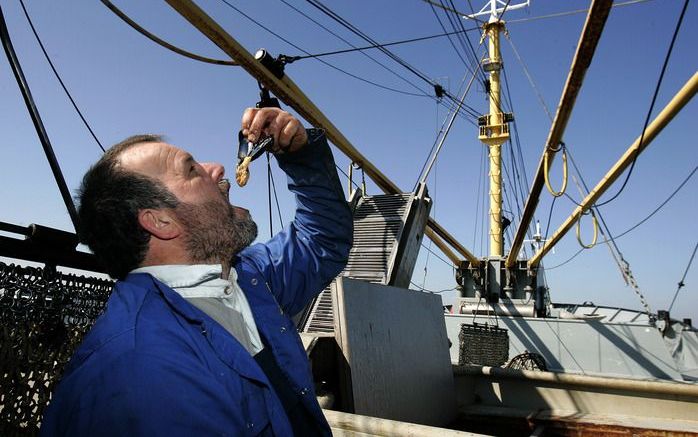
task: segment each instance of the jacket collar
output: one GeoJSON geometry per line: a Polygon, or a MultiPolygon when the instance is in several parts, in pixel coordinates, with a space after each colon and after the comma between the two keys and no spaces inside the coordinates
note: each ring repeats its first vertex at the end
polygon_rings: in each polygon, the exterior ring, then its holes
{"type": "Polygon", "coordinates": [[[146,289],[155,289],[175,311],[189,321],[200,324],[204,321],[203,313],[192,305],[188,303],[177,293],[169,287],[148,273],[130,273],[123,281],[133,284],[146,289]]]}
{"type": "Polygon", "coordinates": [[[241,375],[249,379],[254,380],[268,386],[268,380],[259,367],[253,364],[254,360],[237,340],[214,320],[189,303],[176,292],[149,274],[145,273],[130,273],[124,281],[143,288],[154,290],[161,295],[174,311],[191,323],[198,325],[208,332],[202,333],[207,339],[215,352],[222,361],[241,375]]]}

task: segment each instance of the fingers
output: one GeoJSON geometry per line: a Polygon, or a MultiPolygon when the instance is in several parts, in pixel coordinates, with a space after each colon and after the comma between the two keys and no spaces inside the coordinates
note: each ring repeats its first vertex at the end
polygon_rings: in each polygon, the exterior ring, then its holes
{"type": "Polygon", "coordinates": [[[241,128],[242,132],[245,137],[249,137],[250,131],[249,133],[251,123],[259,109],[255,108],[247,108],[244,112],[242,117],[241,124],[241,128]]]}
{"type": "Polygon", "coordinates": [[[277,108],[248,108],[243,114],[241,126],[243,134],[247,137],[248,141],[254,142],[265,136],[272,136],[274,140],[273,152],[294,151],[302,147],[307,141],[307,135],[300,121],[289,113],[277,108]]]}

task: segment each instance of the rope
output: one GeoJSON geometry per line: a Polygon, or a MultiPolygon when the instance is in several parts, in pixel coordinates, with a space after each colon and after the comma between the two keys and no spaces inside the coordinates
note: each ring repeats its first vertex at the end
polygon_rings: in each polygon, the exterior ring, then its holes
{"type": "Polygon", "coordinates": [[[521,66],[529,83],[533,89],[543,109],[552,123],[553,117],[540,91],[536,85],[527,67],[510,37],[508,31],[504,33],[505,37],[509,43],[515,56],[517,60],[521,66]]]}
{"type": "Polygon", "coordinates": [[[379,44],[374,44],[365,46],[319,53],[300,56],[286,56],[285,58],[287,63],[291,63],[299,60],[315,58],[334,55],[379,48],[416,42],[442,37],[464,33],[466,32],[478,30],[477,28],[469,28],[471,29],[460,30],[449,32],[443,31],[446,33],[437,34],[426,36],[379,44]]]}
{"type": "MultiPolygon", "coordinates": [[[[590,9],[579,9],[577,10],[567,11],[545,15],[526,18],[518,19],[507,21],[507,24],[525,22],[543,19],[559,17],[588,12],[590,9]]],[[[618,7],[627,6],[640,3],[644,3],[653,0],[629,0],[631,1],[622,2],[613,4],[611,7],[618,7]]]]}
{"type": "Polygon", "coordinates": [[[596,215],[593,210],[590,210],[592,216],[593,228],[594,229],[592,241],[589,245],[583,243],[581,237],[581,216],[586,215],[583,213],[581,213],[579,218],[576,223],[576,234],[577,240],[581,246],[585,249],[590,249],[594,247],[597,243],[599,227],[596,215]]]}
{"type": "Polygon", "coordinates": [[[101,2],[128,25],[149,39],[157,44],[182,56],[202,62],[211,64],[233,66],[238,66],[239,64],[233,61],[220,60],[209,58],[192,53],[177,47],[163,40],[145,29],[139,25],[109,1],[107,0],[101,0],[101,2]]]}
{"type": "Polygon", "coordinates": [[[560,191],[555,191],[552,187],[549,180],[549,158],[550,154],[555,151],[549,149],[545,151],[544,158],[544,176],[545,184],[548,190],[553,197],[560,197],[565,193],[567,185],[568,179],[567,151],[563,145],[562,150],[563,174],[563,178],[562,185],[560,191]]]}
{"type": "Polygon", "coordinates": [[[33,33],[45,57],[55,76],[71,103],[76,112],[91,135],[101,150],[105,153],[105,149],[100,141],[78,107],[59,74],[48,54],[37,32],[25,6],[24,1],[20,0],[20,4],[33,33]]]}

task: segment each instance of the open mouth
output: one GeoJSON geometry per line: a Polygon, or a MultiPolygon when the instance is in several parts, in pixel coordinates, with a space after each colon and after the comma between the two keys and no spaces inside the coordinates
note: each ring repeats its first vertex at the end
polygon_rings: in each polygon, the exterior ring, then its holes
{"type": "Polygon", "coordinates": [[[218,181],[218,187],[221,192],[226,199],[230,198],[229,197],[230,184],[229,180],[224,178],[218,181]]]}

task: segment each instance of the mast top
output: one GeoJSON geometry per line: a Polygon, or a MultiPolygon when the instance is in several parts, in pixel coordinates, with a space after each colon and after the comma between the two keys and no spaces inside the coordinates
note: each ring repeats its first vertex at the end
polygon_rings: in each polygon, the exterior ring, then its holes
{"type": "Polygon", "coordinates": [[[463,16],[464,19],[475,19],[478,17],[488,15],[490,16],[489,21],[490,23],[495,22],[500,20],[501,16],[504,12],[523,8],[530,5],[530,0],[520,3],[512,5],[510,1],[496,0],[487,0],[486,4],[477,12],[473,14],[463,16]]]}

